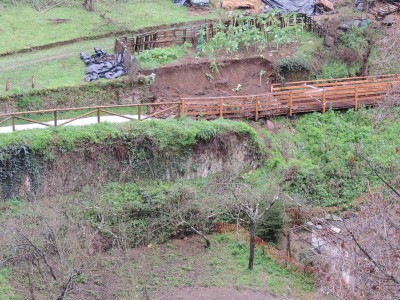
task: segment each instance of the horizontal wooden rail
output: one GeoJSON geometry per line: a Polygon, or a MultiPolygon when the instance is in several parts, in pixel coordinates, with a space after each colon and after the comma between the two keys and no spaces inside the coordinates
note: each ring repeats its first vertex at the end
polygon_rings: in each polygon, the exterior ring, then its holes
{"type": "Polygon", "coordinates": [[[6,122],[12,122],[12,131],[16,131],[16,121],[21,120],[30,123],[37,124],[48,127],[55,126],[63,126],[90,115],[97,115],[97,123],[101,122],[101,113],[108,115],[112,115],[131,120],[143,120],[155,117],[159,117],[161,118],[165,117],[164,113],[169,112],[168,116],[175,114],[178,117],[180,117],[181,111],[181,102],[165,102],[161,103],[151,103],[131,104],[119,105],[97,106],[92,106],[68,108],[61,108],[29,111],[15,112],[3,114],[0,115],[0,125],[5,126],[6,122]],[[108,110],[117,108],[137,108],[137,119],[133,116],[115,112],[108,110]],[[77,116],[70,118],[64,120],[60,119],[59,113],[68,112],[78,112],[80,111],[84,111],[77,116]],[[143,115],[142,112],[144,107],[154,109],[150,114],[143,115]],[[49,113],[49,120],[43,121],[37,119],[41,116],[45,115],[49,113]]]}
{"type": "MultiPolygon", "coordinates": [[[[101,122],[101,114],[107,114],[131,120],[145,120],[151,118],[163,118],[174,116],[178,118],[183,115],[195,118],[213,119],[218,118],[253,118],[257,120],[261,117],[266,117],[282,115],[287,115],[291,116],[296,113],[301,113],[319,111],[323,113],[328,109],[347,109],[352,108],[356,111],[361,105],[368,106],[376,106],[383,102],[385,96],[389,94],[400,95],[400,81],[396,75],[391,77],[393,80],[385,82],[353,81],[358,83],[339,86],[321,86],[315,89],[291,90],[254,95],[239,95],[223,97],[203,97],[195,98],[191,97],[183,98],[179,101],[170,102],[134,104],[52,109],[9,113],[0,115],[0,123],[3,127],[10,121],[14,132],[16,128],[16,121],[21,120],[46,126],[63,126],[90,115],[97,115],[97,122],[101,122]],[[124,114],[120,112],[109,111],[116,108],[137,108],[137,116],[124,114]],[[81,115],[65,120],[60,120],[59,113],[81,111],[81,115]],[[45,121],[33,117],[48,114],[52,116],[50,124],[45,121]],[[148,108],[147,112],[143,115],[143,108],[148,108]]],[[[394,98],[394,104],[400,105],[400,97],[394,98]]]]}

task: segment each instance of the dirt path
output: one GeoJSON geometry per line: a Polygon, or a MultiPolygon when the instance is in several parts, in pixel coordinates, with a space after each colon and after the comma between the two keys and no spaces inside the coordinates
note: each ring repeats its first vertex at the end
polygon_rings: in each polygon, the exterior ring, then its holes
{"type": "Polygon", "coordinates": [[[244,289],[240,289],[221,287],[181,287],[177,288],[166,288],[158,290],[157,293],[151,294],[150,297],[152,299],[165,300],[194,300],[192,299],[201,300],[288,300],[289,298],[276,297],[269,293],[260,291],[256,291],[244,289]]]}

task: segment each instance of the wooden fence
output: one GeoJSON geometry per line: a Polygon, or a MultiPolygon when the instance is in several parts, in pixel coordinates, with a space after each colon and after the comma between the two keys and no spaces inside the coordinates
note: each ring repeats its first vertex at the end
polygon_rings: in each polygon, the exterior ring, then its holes
{"type": "MultiPolygon", "coordinates": [[[[303,85],[293,83],[289,83],[284,90],[279,90],[279,86],[274,86],[271,93],[255,95],[216,97],[186,98],[181,98],[182,108],[182,114],[192,117],[209,119],[218,118],[253,118],[257,121],[261,117],[266,117],[282,115],[287,115],[291,116],[295,113],[301,113],[319,111],[323,113],[328,109],[343,109],[354,108],[356,111],[361,105],[366,106],[376,106],[382,103],[389,93],[399,95],[400,81],[396,75],[389,75],[381,78],[374,82],[369,81],[360,77],[354,79],[351,85],[350,80],[341,79],[337,82],[332,81],[324,84],[322,81],[307,82],[311,84],[303,85]],[[311,83],[317,85],[312,87],[311,83]]],[[[397,105],[400,104],[400,99],[396,97],[393,104],[397,105]]]]}
{"type": "Polygon", "coordinates": [[[181,102],[166,102],[162,103],[152,103],[132,104],[120,105],[83,107],[75,108],[66,108],[42,110],[18,112],[9,113],[0,115],[0,126],[11,123],[12,131],[16,130],[17,121],[22,121],[25,123],[39,124],[46,127],[59,126],[63,126],[92,115],[97,117],[97,123],[101,123],[101,117],[105,115],[117,116],[129,120],[145,120],[151,118],[164,118],[173,114],[178,118],[180,117],[181,109],[181,102]],[[115,109],[118,108],[132,108],[136,114],[128,114],[118,113],[109,109],[115,109]],[[78,112],[81,111],[78,115],[68,119],[62,118],[62,114],[69,113],[78,112]]]}
{"type": "Polygon", "coordinates": [[[176,102],[167,102],[106,106],[83,107],[17,112],[0,115],[0,125],[10,122],[13,130],[15,132],[16,120],[21,120],[25,122],[39,124],[45,126],[62,126],[90,115],[96,115],[99,123],[102,115],[112,115],[132,120],[144,120],[150,118],[164,118],[172,116],[179,117],[183,115],[194,118],[214,119],[219,118],[237,119],[254,118],[257,122],[258,118],[282,115],[287,115],[291,116],[296,113],[301,113],[319,111],[323,113],[328,109],[345,109],[352,108],[356,110],[361,106],[375,106],[381,104],[387,96],[393,95],[396,97],[388,97],[392,105],[400,105],[400,79],[398,75],[386,75],[375,78],[365,77],[343,78],[326,81],[320,80],[301,82],[289,82],[283,88],[273,84],[272,92],[266,94],[218,97],[184,98],[176,102]],[[86,111],[71,119],[61,120],[58,114],[73,111],[86,111]],[[136,115],[126,115],[109,110],[117,108],[136,108],[136,115]],[[45,114],[51,115],[51,122],[45,121],[39,121],[40,117],[45,114]]]}
{"type": "MultiPolygon", "coordinates": [[[[201,25],[156,30],[151,32],[143,33],[130,37],[120,37],[116,39],[116,43],[122,43],[130,53],[137,53],[146,50],[162,47],[170,47],[176,45],[182,45],[186,42],[196,45],[199,39],[201,26],[204,31],[204,39],[207,40],[213,37],[219,29],[216,23],[212,21],[208,21],[201,25]]],[[[321,37],[323,37],[327,32],[327,30],[316,22],[309,16],[305,14],[297,14],[295,20],[293,17],[289,20],[289,24],[292,23],[303,24],[304,29],[314,33],[321,37]]],[[[262,28],[262,24],[258,23],[257,18],[249,21],[252,24],[258,28],[262,28]]],[[[285,27],[285,22],[282,16],[277,16],[281,27],[285,27]]],[[[233,24],[235,27],[235,19],[223,21],[226,26],[233,24]]]]}

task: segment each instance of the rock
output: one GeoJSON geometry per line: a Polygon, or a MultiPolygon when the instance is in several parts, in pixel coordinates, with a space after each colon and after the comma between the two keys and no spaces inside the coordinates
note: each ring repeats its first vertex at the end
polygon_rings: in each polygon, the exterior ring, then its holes
{"type": "Polygon", "coordinates": [[[268,120],[267,120],[266,124],[268,129],[271,131],[274,131],[275,129],[275,125],[272,121],[268,120]]]}
{"type": "Polygon", "coordinates": [[[320,225],[318,225],[317,224],[316,229],[321,230],[324,228],[320,225]]]}
{"type": "Polygon", "coordinates": [[[329,214],[327,214],[325,217],[326,220],[329,220],[333,217],[329,214]]]}
{"type": "Polygon", "coordinates": [[[342,218],[336,215],[332,215],[333,222],[334,221],[342,221],[342,218]]]}
{"type": "Polygon", "coordinates": [[[328,0],[317,0],[316,3],[316,5],[324,11],[327,12],[334,10],[334,7],[332,3],[328,0]]]}
{"type": "Polygon", "coordinates": [[[333,47],[335,43],[335,41],[334,37],[333,37],[329,35],[325,35],[324,40],[324,45],[328,47],[333,47]]]}
{"type": "Polygon", "coordinates": [[[385,17],[382,21],[382,25],[388,26],[392,26],[395,22],[395,17],[393,15],[389,15],[385,17]]]}
{"type": "Polygon", "coordinates": [[[315,223],[313,223],[309,221],[305,223],[306,227],[311,228],[316,225],[313,224],[315,223]]]}
{"type": "Polygon", "coordinates": [[[340,233],[341,229],[337,227],[333,226],[329,228],[332,229],[330,230],[336,233],[340,233]]]}

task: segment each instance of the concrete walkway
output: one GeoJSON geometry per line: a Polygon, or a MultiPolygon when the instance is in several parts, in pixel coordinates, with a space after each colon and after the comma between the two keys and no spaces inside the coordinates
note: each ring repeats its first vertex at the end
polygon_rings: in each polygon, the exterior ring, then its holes
{"type": "MultiPolygon", "coordinates": [[[[78,119],[67,124],[62,126],[77,126],[93,124],[97,123],[97,116],[95,117],[90,117],[78,119]]],[[[45,126],[40,124],[30,123],[29,124],[17,125],[15,127],[16,131],[34,129],[38,129],[49,128],[49,126],[45,126]]],[[[131,120],[117,116],[101,116],[100,120],[101,122],[118,123],[127,122],[131,120]]],[[[12,132],[12,126],[7,126],[3,127],[0,127],[0,133],[8,133],[12,132]]],[[[72,119],[64,119],[62,120],[56,120],[59,125],[72,119]]],[[[123,115],[134,119],[138,119],[137,115],[123,115]]],[[[54,121],[50,121],[48,122],[42,122],[53,126],[54,121]]]]}

